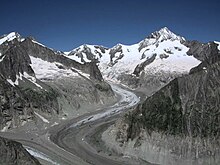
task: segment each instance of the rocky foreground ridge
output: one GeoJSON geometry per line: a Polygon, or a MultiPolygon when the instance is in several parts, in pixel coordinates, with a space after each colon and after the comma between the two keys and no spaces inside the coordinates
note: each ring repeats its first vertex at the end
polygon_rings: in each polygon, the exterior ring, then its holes
{"type": "Polygon", "coordinates": [[[0,137],[0,164],[3,165],[40,165],[39,161],[28,153],[25,149],[20,143],[0,137]]]}

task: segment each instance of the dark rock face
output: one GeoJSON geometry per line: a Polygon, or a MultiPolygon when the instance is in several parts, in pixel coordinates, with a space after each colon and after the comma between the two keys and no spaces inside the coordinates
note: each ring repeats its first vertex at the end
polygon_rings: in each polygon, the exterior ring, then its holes
{"type": "Polygon", "coordinates": [[[136,66],[136,67],[133,73],[134,74],[138,77],[140,74],[140,72],[142,72],[146,66],[153,62],[155,59],[157,55],[158,54],[153,54],[151,58],[150,56],[150,58],[146,60],[142,63],[136,66]]]}
{"type": "Polygon", "coordinates": [[[198,41],[186,41],[182,43],[189,48],[190,48],[188,52],[187,53],[188,55],[192,55],[196,58],[201,61],[204,61],[208,59],[212,59],[210,58],[218,54],[219,52],[218,48],[217,47],[218,45],[216,43],[212,42],[206,43],[202,43],[198,41]]]}
{"type": "Polygon", "coordinates": [[[0,137],[0,164],[3,165],[40,165],[39,161],[27,152],[21,144],[17,142],[0,137]]]}
{"type": "Polygon", "coordinates": [[[219,113],[220,107],[220,98],[219,100],[220,92],[220,62],[216,62],[208,67],[206,70],[203,70],[191,75],[181,77],[173,80],[167,85],[146,100],[143,104],[139,105],[135,111],[129,115],[129,120],[128,138],[134,139],[139,133],[141,128],[146,129],[150,133],[154,131],[162,132],[164,134],[178,135],[185,136],[206,138],[208,137],[218,139],[220,135],[220,117],[219,113]]]}
{"type": "Polygon", "coordinates": [[[198,71],[202,70],[202,69],[207,67],[207,66],[212,64],[218,61],[220,61],[220,51],[218,49],[218,44],[217,44],[214,42],[205,43],[201,43],[197,41],[185,41],[184,44],[185,45],[190,48],[188,52],[187,53],[188,55],[192,55],[196,58],[202,61],[197,67],[191,69],[190,74],[191,74],[198,71]]]}
{"type": "MultiPolygon", "coordinates": [[[[95,62],[81,64],[64,56],[61,52],[52,50],[29,38],[25,39],[16,38],[10,41],[7,41],[0,45],[0,102],[0,129],[6,130],[8,129],[17,127],[29,121],[37,120],[35,113],[41,114],[48,119],[55,117],[63,113],[59,100],[61,97],[75,96],[67,100],[69,104],[72,104],[78,109],[81,103],[85,103],[83,99],[89,98],[93,98],[90,104],[94,104],[102,103],[106,98],[115,96],[110,86],[104,81],[100,72],[95,62]],[[31,61],[30,56],[41,59],[45,61],[53,63],[54,62],[59,63],[62,65],[60,69],[70,69],[74,72],[76,70],[80,72],[90,74],[90,79],[82,76],[80,81],[76,80],[69,81],[67,82],[73,85],[67,85],[73,91],[77,90],[80,96],[75,92],[70,94],[67,93],[63,96],[63,91],[68,91],[65,89],[60,91],[49,83],[37,79],[33,70],[31,67],[31,61]],[[87,84],[86,88],[87,88],[89,92],[83,94],[84,89],[80,88],[85,84],[87,84]],[[82,84],[78,90],[77,88],[77,83],[82,84]],[[82,80],[86,83],[81,83],[82,80]]],[[[58,83],[61,88],[66,82],[63,81],[58,83]]]]}
{"type": "Polygon", "coordinates": [[[23,124],[31,120],[35,119],[34,111],[45,113],[46,115],[57,114],[59,113],[59,108],[58,104],[57,99],[58,94],[51,88],[42,82],[35,78],[35,74],[30,65],[31,61],[29,56],[26,50],[18,39],[15,39],[10,42],[8,42],[1,45],[8,47],[6,49],[2,49],[3,54],[1,56],[2,60],[0,63],[0,106],[0,127],[2,130],[5,126],[6,129],[14,128],[23,124]],[[24,77],[24,73],[29,75],[36,79],[36,83],[42,86],[42,89],[38,87],[32,82],[24,77]],[[13,82],[17,81],[17,84],[13,86],[8,82],[8,79],[13,82]]]}
{"type": "MultiPolygon", "coordinates": [[[[139,147],[141,153],[145,151],[141,150],[145,147],[140,145],[147,145],[154,146],[157,150],[165,148],[167,153],[161,153],[165,154],[167,159],[171,154],[190,161],[196,161],[198,165],[199,160],[206,164],[219,164],[219,159],[220,147],[219,143],[220,139],[220,62],[218,61],[210,65],[205,69],[198,71],[194,73],[177,78],[172,81],[143,102],[144,103],[139,104],[135,110],[125,115],[123,119],[119,120],[116,125],[117,133],[115,137],[120,146],[128,146],[125,144],[132,142],[134,148],[139,147]]],[[[155,151],[154,154],[159,155],[159,152],[155,151]]],[[[171,164],[170,163],[162,163],[164,164],[171,164]]]]}
{"type": "Polygon", "coordinates": [[[13,45],[11,45],[11,47],[7,49],[7,51],[2,54],[1,57],[5,61],[0,63],[0,67],[1,73],[3,77],[11,79],[14,82],[16,79],[16,75],[22,74],[25,72],[32,76],[34,76],[34,72],[31,67],[31,65],[30,67],[31,61],[26,51],[17,40],[14,40],[13,45]]]}

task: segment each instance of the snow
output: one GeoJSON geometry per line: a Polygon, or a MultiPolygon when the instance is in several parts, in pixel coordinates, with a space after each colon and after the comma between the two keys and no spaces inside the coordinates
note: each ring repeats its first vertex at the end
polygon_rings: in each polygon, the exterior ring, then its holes
{"type": "Polygon", "coordinates": [[[73,51],[65,52],[65,53],[67,56],[69,58],[83,64],[84,62],[81,61],[81,56],[80,58],[81,54],[83,59],[85,62],[90,62],[92,61],[88,59],[86,55],[85,50],[86,52],[90,52],[94,55],[94,59],[98,59],[102,61],[103,62],[105,61],[109,61],[110,60],[109,52],[110,51],[106,49],[105,52],[106,53],[102,53],[100,49],[99,48],[95,48],[96,45],[92,45],[84,44],[77,48],[72,50],[73,51]],[[101,59],[99,55],[100,54],[104,56],[101,59]],[[109,58],[107,58],[107,60],[106,59],[105,57],[108,57],[109,56],[109,58]],[[69,54],[73,54],[74,55],[69,55],[69,54]]]}
{"type": "Polygon", "coordinates": [[[53,161],[53,160],[43,153],[39,151],[37,151],[37,150],[27,146],[24,146],[25,149],[33,156],[37,158],[39,158],[51,163],[51,164],[56,165],[61,165],[58,163],[53,161]]]}
{"type": "Polygon", "coordinates": [[[8,41],[10,41],[16,38],[16,33],[14,32],[12,32],[7,35],[0,39],[0,45],[5,42],[8,41]]]}
{"type": "Polygon", "coordinates": [[[19,80],[23,80],[23,76],[25,78],[34,84],[36,85],[34,86],[38,86],[37,87],[42,89],[42,87],[38,84],[36,82],[36,78],[32,76],[31,77],[28,73],[24,72],[23,74],[19,72],[19,75],[16,75],[16,80],[14,82],[10,79],[7,79],[7,82],[11,84],[12,86],[16,86],[14,85],[18,86],[19,84],[19,80]]]}
{"type": "Polygon", "coordinates": [[[7,122],[6,123],[6,124],[5,128],[4,126],[2,130],[0,130],[2,132],[6,132],[11,124],[12,122],[13,121],[9,121],[7,122]]]}
{"type": "Polygon", "coordinates": [[[157,32],[155,33],[159,33],[160,37],[158,40],[159,41],[161,41],[165,39],[178,40],[186,40],[182,37],[178,36],[172,32],[166,27],[165,27],[161,29],[157,32]]]}
{"type": "Polygon", "coordinates": [[[15,84],[11,79],[7,79],[7,82],[11,84],[13,86],[15,86],[15,84]]]}
{"type": "Polygon", "coordinates": [[[79,73],[77,74],[88,79],[90,79],[90,75],[86,73],[84,73],[81,71],[77,69],[73,68],[71,69],[73,70],[77,73],[79,73]]]}
{"type": "Polygon", "coordinates": [[[105,53],[101,52],[101,50],[94,45],[83,45],[79,47],[68,53],[72,55],[66,55],[70,58],[81,63],[85,63],[81,61],[81,55],[85,62],[90,62],[87,57],[85,53],[92,54],[95,58],[99,60],[98,66],[102,73],[104,78],[108,78],[116,80],[119,75],[124,73],[129,74],[133,73],[137,65],[139,65],[156,54],[156,58],[152,63],[145,67],[145,71],[153,74],[157,72],[173,72],[182,74],[183,73],[189,73],[190,69],[200,64],[202,62],[191,56],[186,55],[189,48],[180,43],[184,40],[184,38],[175,34],[165,27],[161,29],[161,30],[151,34],[151,38],[147,38],[136,44],[130,45],[117,44],[117,45],[110,49],[105,49],[105,53]],[[115,64],[112,66],[110,66],[110,51],[112,50],[116,52],[112,60],[115,64]],[[99,56],[101,53],[102,57],[99,56]],[[124,56],[120,59],[118,58],[124,56]],[[164,58],[164,56],[168,58],[164,58]]]}
{"type": "Polygon", "coordinates": [[[157,45],[156,44],[150,45],[144,48],[139,52],[138,50],[139,46],[139,44],[135,44],[130,46],[124,45],[121,44],[124,57],[117,62],[113,67],[109,67],[108,65],[104,64],[101,61],[100,65],[100,69],[103,73],[104,77],[117,78],[117,74],[118,75],[122,73],[132,74],[137,65],[141,64],[143,62],[151,57],[153,56],[151,55],[157,54],[156,59],[150,64],[145,67],[145,71],[149,72],[153,74],[161,71],[170,72],[187,73],[191,70],[190,69],[198,65],[198,64],[202,62],[198,60],[192,56],[188,56],[186,53],[188,50],[188,48],[181,44],[179,40],[175,40],[173,41],[169,40],[165,40],[157,45]],[[164,55],[163,54],[167,56],[169,58],[161,58],[160,55],[164,55]],[[168,49],[172,54],[167,53],[168,49]],[[143,54],[146,57],[142,58],[143,54]]]}
{"type": "Polygon", "coordinates": [[[71,51],[68,51],[63,53],[66,54],[64,55],[68,55],[71,51]]]}
{"type": "MultiPolygon", "coordinates": [[[[2,62],[4,60],[5,56],[5,55],[2,57],[1,57],[0,62],[2,62]]],[[[0,55],[1,56],[1,52],[0,55]]]]}
{"type": "Polygon", "coordinates": [[[43,89],[40,85],[35,82],[37,81],[35,77],[31,76],[25,72],[24,73],[24,77],[33,83],[38,87],[42,89],[43,89]]]}
{"type": "Polygon", "coordinates": [[[214,41],[217,45],[218,43],[218,48],[220,51],[220,42],[216,41],[214,41]]]}
{"type": "Polygon", "coordinates": [[[52,127],[59,124],[60,123],[55,122],[50,126],[52,127]]]}
{"type": "Polygon", "coordinates": [[[43,60],[42,59],[31,56],[30,55],[31,63],[32,63],[31,66],[33,69],[36,75],[36,78],[40,79],[44,79],[44,78],[48,79],[52,79],[57,78],[64,76],[79,76],[78,74],[73,72],[72,70],[68,69],[61,69],[57,67],[59,66],[63,66],[62,64],[55,62],[51,63],[43,60]]]}
{"type": "Polygon", "coordinates": [[[45,118],[36,112],[34,112],[43,122],[48,123],[50,122],[45,118]]]}
{"type": "Polygon", "coordinates": [[[46,47],[46,46],[34,40],[32,40],[32,42],[44,47],[46,47]]]}

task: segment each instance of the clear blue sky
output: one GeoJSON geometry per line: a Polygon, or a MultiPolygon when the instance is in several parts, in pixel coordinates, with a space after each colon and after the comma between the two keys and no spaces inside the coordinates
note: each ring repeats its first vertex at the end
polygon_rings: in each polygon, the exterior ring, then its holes
{"type": "Polygon", "coordinates": [[[92,44],[98,44],[110,47],[118,43],[129,44],[136,43],[144,38],[152,32],[166,26],[172,31],[185,37],[190,40],[199,40],[203,42],[216,40],[220,41],[220,0],[208,0],[204,1],[200,0],[152,0],[70,0],[1,0],[0,5],[1,10],[0,29],[0,35],[13,31],[17,31],[24,36],[32,36],[42,43],[52,48],[59,50],[66,51],[85,43],[92,44]]]}

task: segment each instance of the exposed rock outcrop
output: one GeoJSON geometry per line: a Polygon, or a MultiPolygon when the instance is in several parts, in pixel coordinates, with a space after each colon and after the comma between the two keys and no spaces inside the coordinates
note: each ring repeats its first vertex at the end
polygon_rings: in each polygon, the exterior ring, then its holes
{"type": "Polygon", "coordinates": [[[204,68],[190,74],[175,79],[148,98],[133,111],[127,114],[106,132],[109,133],[114,129],[115,134],[113,135],[118,143],[125,148],[130,151],[131,155],[139,156],[144,159],[149,159],[156,163],[168,164],[172,163],[185,164],[188,160],[188,164],[206,163],[210,164],[220,162],[219,158],[220,150],[220,100],[220,62],[217,60],[204,68]],[[152,152],[153,157],[147,156],[148,152],[150,156],[152,152]],[[181,158],[177,161],[175,157],[181,158]],[[162,158],[157,160],[155,157],[162,158]]]}
{"type": "Polygon", "coordinates": [[[0,137],[0,164],[3,165],[40,165],[39,161],[27,152],[23,146],[20,143],[10,140],[0,137]]]}
{"type": "Polygon", "coordinates": [[[0,91],[1,96],[0,105],[0,129],[3,131],[23,125],[29,121],[39,121],[49,123],[50,119],[56,118],[69,117],[85,113],[86,111],[79,112],[81,108],[85,108],[85,104],[90,109],[114,99],[114,95],[110,85],[105,82],[95,62],[81,64],[64,56],[62,52],[53,50],[39,43],[31,38],[27,38],[25,39],[16,33],[12,33],[15,34],[0,40],[4,41],[0,46],[0,91]]]}

